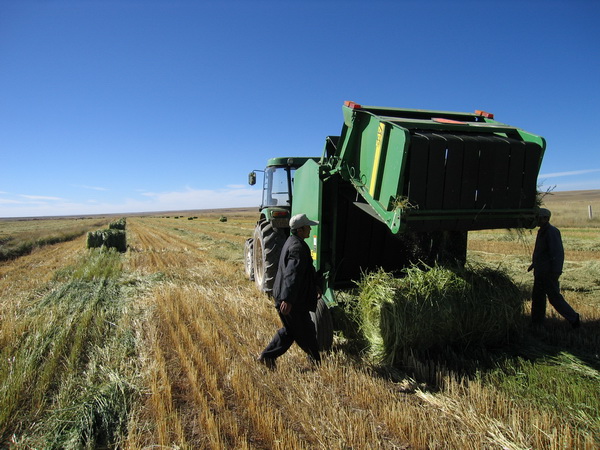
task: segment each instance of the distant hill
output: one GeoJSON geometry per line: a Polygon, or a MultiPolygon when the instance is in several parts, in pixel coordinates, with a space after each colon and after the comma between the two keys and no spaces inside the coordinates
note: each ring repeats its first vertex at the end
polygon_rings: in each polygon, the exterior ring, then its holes
{"type": "Polygon", "coordinates": [[[600,190],[580,190],[576,191],[568,191],[552,192],[548,194],[544,197],[544,204],[551,204],[555,202],[589,202],[590,204],[594,204],[600,202],[600,190]]]}

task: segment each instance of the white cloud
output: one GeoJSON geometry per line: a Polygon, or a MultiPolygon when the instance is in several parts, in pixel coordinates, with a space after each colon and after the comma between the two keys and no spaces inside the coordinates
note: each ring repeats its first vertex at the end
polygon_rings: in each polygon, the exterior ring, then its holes
{"type": "Polygon", "coordinates": [[[548,183],[542,183],[542,188],[545,186],[550,187],[552,191],[565,191],[588,190],[595,190],[600,189],[600,179],[595,180],[589,180],[577,181],[563,182],[554,184],[548,183]]]}
{"type": "Polygon", "coordinates": [[[25,198],[29,200],[53,201],[64,201],[64,199],[57,197],[45,196],[33,195],[29,195],[21,194],[20,197],[25,198]]]}
{"type": "Polygon", "coordinates": [[[29,201],[0,200],[0,217],[28,217],[82,215],[101,214],[120,214],[167,211],[211,209],[259,206],[261,195],[261,190],[245,187],[240,189],[228,187],[214,190],[201,190],[189,188],[181,191],[156,192],[144,192],[140,198],[116,199],[112,202],[101,202],[91,199],[80,202],[72,202],[55,197],[35,196],[20,196],[28,199],[29,201]],[[51,201],[37,201],[42,199],[51,201]]]}
{"type": "Polygon", "coordinates": [[[544,174],[540,174],[539,177],[542,178],[551,178],[558,177],[573,176],[591,173],[598,172],[600,172],[600,169],[587,169],[585,170],[569,171],[544,174]]]}
{"type": "Polygon", "coordinates": [[[232,187],[216,190],[200,190],[189,188],[183,191],[175,191],[158,193],[146,192],[143,195],[152,199],[149,203],[155,206],[156,210],[205,209],[235,207],[256,206],[260,203],[260,191],[246,187],[242,188],[232,187]]]}
{"type": "Polygon", "coordinates": [[[92,186],[84,185],[73,185],[73,187],[77,187],[89,190],[102,191],[108,191],[108,189],[103,187],[92,186]]]}

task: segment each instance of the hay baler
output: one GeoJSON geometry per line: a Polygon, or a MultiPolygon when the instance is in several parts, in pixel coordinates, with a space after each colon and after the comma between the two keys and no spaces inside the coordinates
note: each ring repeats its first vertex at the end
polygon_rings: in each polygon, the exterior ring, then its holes
{"type": "MultiPolygon", "coordinates": [[[[344,122],[340,136],[327,136],[322,157],[276,158],[269,161],[265,170],[262,207],[253,238],[247,240],[245,250],[246,273],[264,292],[270,292],[276,272],[281,248],[289,233],[289,217],[301,212],[318,221],[308,241],[316,268],[322,276],[324,293],[314,318],[322,348],[330,347],[332,339],[332,325],[328,307],[335,304],[334,290],[351,286],[364,272],[378,268],[388,271],[397,271],[419,261],[428,264],[464,264],[466,258],[467,234],[470,230],[507,228],[533,228],[535,221],[538,174],[545,148],[545,140],[541,137],[494,120],[491,114],[480,111],[465,113],[374,107],[347,102],[343,106],[344,122]]],[[[249,179],[250,185],[256,182],[256,172],[251,172],[249,179]]]]}

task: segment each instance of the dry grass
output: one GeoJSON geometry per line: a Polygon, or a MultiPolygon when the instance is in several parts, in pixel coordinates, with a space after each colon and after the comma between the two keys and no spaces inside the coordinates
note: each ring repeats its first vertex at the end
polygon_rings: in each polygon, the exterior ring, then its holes
{"type": "Polygon", "coordinates": [[[30,254],[11,261],[0,262],[0,349],[4,343],[13,339],[15,335],[15,329],[23,325],[20,319],[22,310],[34,299],[42,295],[47,289],[48,284],[54,276],[55,272],[67,265],[72,265],[85,250],[85,239],[83,236],[75,240],[35,250],[30,254]]]}
{"type": "Polygon", "coordinates": [[[152,326],[148,325],[149,353],[146,358],[154,363],[149,375],[152,394],[147,403],[136,411],[136,429],[145,431],[131,435],[130,446],[141,447],[154,443],[205,448],[235,447],[258,448],[431,447],[478,448],[502,446],[508,448],[592,445],[591,437],[557,414],[534,405],[526,405],[480,380],[459,380],[449,372],[439,371],[437,392],[405,376],[382,377],[344,351],[341,341],[319,369],[311,370],[302,353],[294,348],[281,360],[277,373],[272,373],[255,364],[254,357],[268,341],[279,324],[267,300],[242,278],[241,253],[223,257],[227,247],[224,242],[242,243],[245,237],[232,230],[253,227],[252,217],[233,226],[231,219],[224,225],[210,221],[186,221],[167,219],[129,220],[135,250],[131,254],[131,265],[146,274],[158,269],[164,277],[145,300],[156,310],[152,326]],[[564,431],[560,436],[551,434],[557,426],[564,431]]]}
{"type": "Polygon", "coordinates": [[[107,223],[107,219],[95,218],[82,218],[80,219],[24,219],[16,220],[0,219],[0,261],[15,258],[29,253],[37,248],[74,239],[95,228],[107,223]]]}
{"type": "Polygon", "coordinates": [[[584,191],[551,192],[543,197],[543,206],[552,211],[552,222],[559,227],[573,227],[600,228],[600,190],[584,191]],[[592,219],[589,218],[589,207],[592,206],[592,219]]]}
{"type": "MultiPolygon", "coordinates": [[[[140,340],[141,400],[134,404],[129,417],[128,432],[119,447],[134,448],[416,448],[596,448],[593,420],[587,426],[543,404],[533,402],[500,383],[505,378],[461,377],[439,365],[416,359],[402,371],[371,367],[338,336],[332,352],[317,369],[312,368],[301,351],[294,346],[280,361],[275,373],[255,363],[255,357],[269,341],[280,323],[269,301],[243,276],[242,247],[256,220],[256,212],[244,214],[227,213],[228,222],[219,222],[219,212],[192,220],[151,217],[128,217],[128,252],[122,257],[128,295],[139,313],[130,322],[140,340]],[[418,375],[427,371],[436,382],[426,382],[418,375]]],[[[84,237],[75,241],[54,245],[0,266],[1,337],[6,342],[18,333],[20,309],[42,294],[60,267],[71,263],[85,250],[84,237]]],[[[524,270],[530,256],[531,238],[506,239],[502,233],[475,233],[469,247],[469,257],[509,266],[526,291],[530,280],[524,270]]],[[[583,251],[597,257],[597,249],[588,249],[580,232],[571,236],[581,240],[580,258],[569,257],[564,284],[573,283],[567,297],[592,322],[590,343],[597,343],[600,320],[598,290],[579,277],[594,264],[583,251]]],[[[573,360],[573,370],[588,370],[591,378],[599,376],[597,369],[573,360]]],[[[578,339],[558,324],[558,332],[546,339],[578,339]]]]}

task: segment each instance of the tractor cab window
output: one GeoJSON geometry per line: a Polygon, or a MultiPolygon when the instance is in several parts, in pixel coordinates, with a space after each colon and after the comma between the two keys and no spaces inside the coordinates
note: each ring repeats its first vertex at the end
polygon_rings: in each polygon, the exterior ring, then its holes
{"type": "Polygon", "coordinates": [[[277,206],[290,207],[290,194],[288,186],[288,170],[292,170],[292,178],[294,170],[287,167],[268,167],[265,171],[263,195],[263,206],[277,206]]]}

